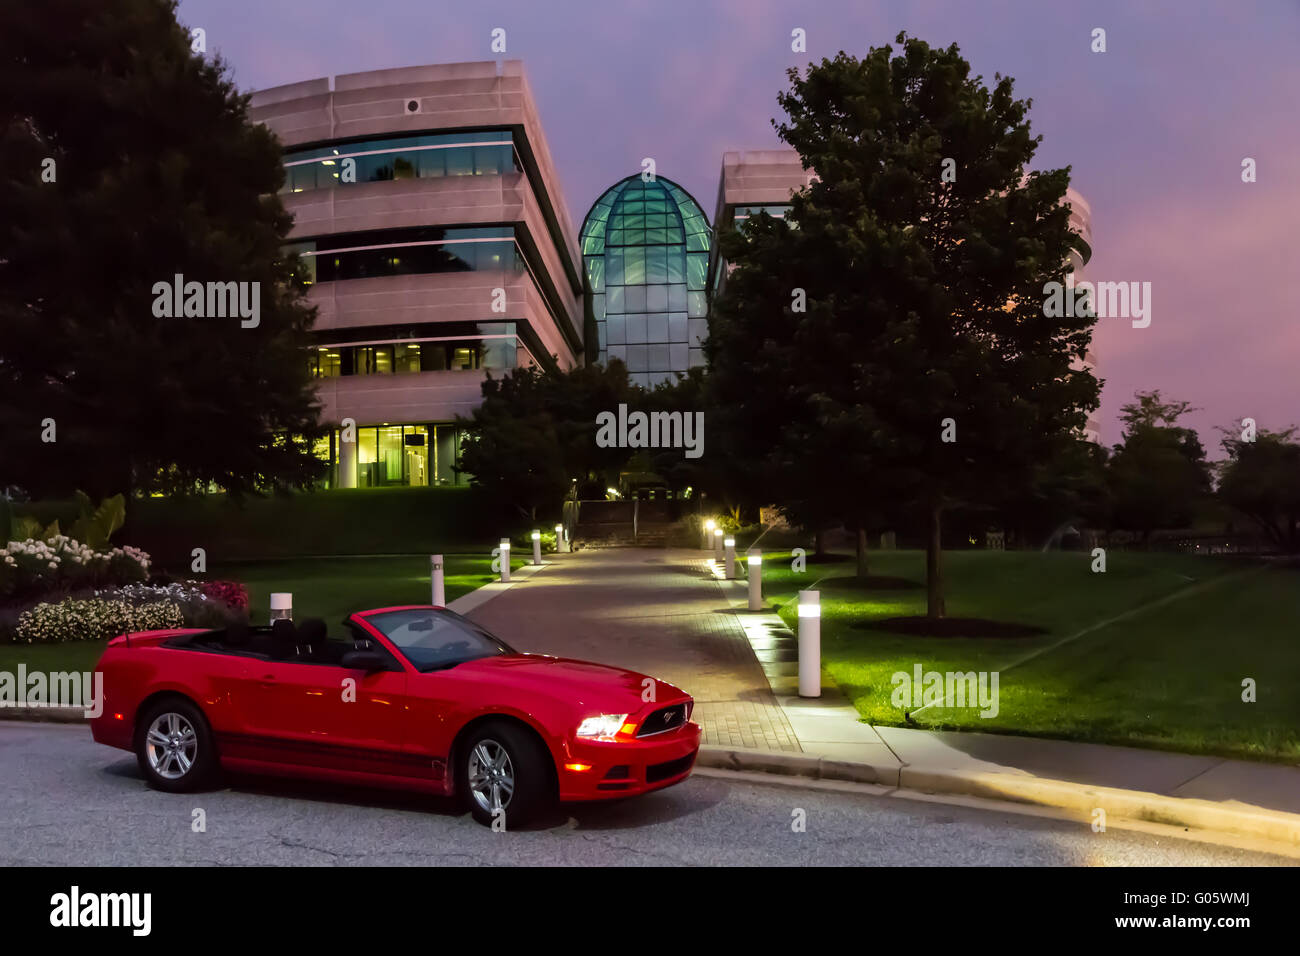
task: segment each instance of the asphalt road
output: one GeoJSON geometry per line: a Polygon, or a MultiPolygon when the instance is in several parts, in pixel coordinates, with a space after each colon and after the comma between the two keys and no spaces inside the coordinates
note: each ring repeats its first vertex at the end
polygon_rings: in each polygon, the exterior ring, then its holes
{"type": "Polygon", "coordinates": [[[429,798],[262,780],[238,780],[226,789],[194,795],[168,795],[149,789],[138,774],[133,755],[94,744],[86,727],[0,721],[0,865],[474,865],[478,864],[579,865],[1193,865],[1292,864],[1292,860],[1186,840],[1113,829],[1097,835],[1087,825],[990,810],[700,775],[666,791],[621,803],[568,808],[539,829],[497,834],[474,823],[465,812],[429,798]],[[792,832],[795,810],[806,811],[806,832],[792,832]],[[203,809],[207,832],[193,832],[194,810],[203,809]]]}

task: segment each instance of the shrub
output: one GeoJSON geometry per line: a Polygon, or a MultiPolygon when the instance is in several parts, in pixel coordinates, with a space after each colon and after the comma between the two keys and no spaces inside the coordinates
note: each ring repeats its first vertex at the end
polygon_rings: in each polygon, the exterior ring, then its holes
{"type": "Polygon", "coordinates": [[[43,594],[52,591],[93,585],[120,584],[142,581],[147,578],[151,561],[147,553],[132,547],[117,548],[107,551],[97,551],[65,535],[55,535],[47,541],[28,538],[22,541],[10,541],[0,552],[0,597],[28,592],[43,594]]]}
{"type": "Polygon", "coordinates": [[[223,604],[234,611],[247,612],[249,605],[249,599],[246,587],[243,583],[230,581],[207,581],[200,584],[202,592],[210,598],[223,604]]]}
{"type": "Polygon", "coordinates": [[[40,604],[20,615],[16,630],[17,641],[25,643],[52,643],[106,639],[125,633],[185,626],[179,606],[170,601],[157,601],[145,604],[133,605],[124,600],[107,600],[100,598],[67,599],[56,604],[46,603],[40,604]]]}

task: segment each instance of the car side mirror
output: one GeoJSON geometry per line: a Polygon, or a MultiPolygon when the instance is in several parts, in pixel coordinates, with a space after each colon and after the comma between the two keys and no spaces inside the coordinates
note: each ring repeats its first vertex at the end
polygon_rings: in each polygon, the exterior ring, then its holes
{"type": "Polygon", "coordinates": [[[350,650],[343,654],[341,660],[341,666],[346,669],[359,670],[369,672],[386,670],[388,666],[388,658],[383,654],[374,650],[350,650]]]}

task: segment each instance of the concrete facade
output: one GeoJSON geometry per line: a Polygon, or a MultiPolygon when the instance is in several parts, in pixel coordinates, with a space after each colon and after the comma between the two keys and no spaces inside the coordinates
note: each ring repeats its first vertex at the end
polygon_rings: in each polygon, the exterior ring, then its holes
{"type": "MultiPolygon", "coordinates": [[[[287,166],[303,165],[304,151],[325,148],[348,155],[393,154],[414,136],[501,131],[513,148],[512,168],[486,174],[391,177],[286,190],[282,199],[295,220],[290,239],[308,244],[324,238],[347,251],[392,250],[394,257],[413,247],[441,246],[425,237],[447,230],[510,227],[518,268],[376,275],[314,282],[307,298],[319,310],[314,332],[319,348],[429,347],[442,341],[468,345],[464,329],[508,321],[518,331],[512,364],[572,367],[581,362],[584,348],[581,264],[576,235],[521,62],[494,61],[401,68],[316,79],[255,92],[251,101],[251,117],[273,129],[284,145],[287,166]]],[[[451,423],[477,406],[486,367],[407,372],[391,362],[380,373],[336,372],[318,378],[323,420],[335,426],[350,418],[358,426],[451,423]]],[[[329,455],[340,463],[339,443],[332,438],[329,455]]],[[[345,488],[351,481],[346,467],[335,479],[345,488]]]]}

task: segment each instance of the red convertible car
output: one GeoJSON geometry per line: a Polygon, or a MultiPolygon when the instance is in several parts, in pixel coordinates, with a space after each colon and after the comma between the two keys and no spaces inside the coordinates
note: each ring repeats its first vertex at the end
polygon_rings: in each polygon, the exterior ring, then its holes
{"type": "Polygon", "coordinates": [[[90,721],[95,741],[136,753],[143,775],[158,789],[180,793],[208,785],[219,769],[298,776],[418,790],[460,798],[481,824],[507,814],[510,827],[525,822],[556,802],[627,797],[673,785],[689,776],[700,744],[701,728],[690,720],[694,699],[670,684],[630,671],[574,660],[517,652],[482,627],[444,607],[404,606],[357,612],[345,620],[346,640],[329,639],[321,620],[277,621],[270,627],[233,626],[217,630],[185,629],[132,633],[111,640],[98,666],[105,682],[102,715],[90,721]]]}

